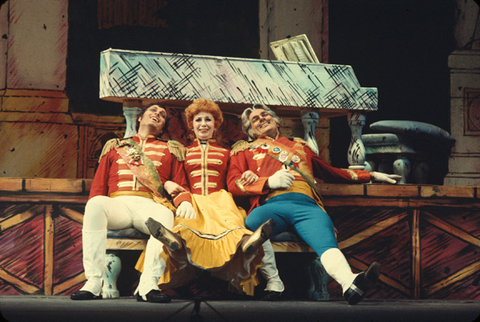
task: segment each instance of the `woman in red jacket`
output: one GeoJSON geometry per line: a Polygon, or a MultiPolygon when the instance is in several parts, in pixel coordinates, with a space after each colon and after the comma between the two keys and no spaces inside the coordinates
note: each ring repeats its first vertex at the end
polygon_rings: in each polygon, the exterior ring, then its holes
{"type": "Polygon", "coordinates": [[[187,183],[191,193],[192,203],[194,211],[177,215],[174,225],[171,231],[152,219],[147,222],[151,233],[166,245],[170,252],[164,254],[167,263],[165,271],[160,280],[160,289],[166,289],[178,287],[192,281],[198,273],[206,270],[213,276],[230,282],[233,287],[249,295],[253,295],[253,289],[257,284],[256,271],[262,264],[263,250],[261,246],[270,235],[274,227],[273,221],[268,221],[259,227],[254,234],[245,227],[246,212],[236,205],[230,193],[226,191],[226,179],[231,150],[219,146],[214,137],[217,130],[223,121],[223,115],[217,104],[207,99],[196,99],[185,111],[188,127],[195,133],[195,139],[192,145],[186,148],[184,165],[187,183]]]}

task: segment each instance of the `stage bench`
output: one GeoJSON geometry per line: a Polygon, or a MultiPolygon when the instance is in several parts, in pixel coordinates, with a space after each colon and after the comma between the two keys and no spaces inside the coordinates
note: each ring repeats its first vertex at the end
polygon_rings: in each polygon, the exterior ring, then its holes
{"type": "MultiPolygon", "coordinates": [[[[299,240],[297,236],[289,232],[283,232],[271,238],[273,248],[278,257],[280,253],[305,253],[313,255],[306,258],[297,263],[296,269],[304,271],[303,277],[307,282],[302,283],[307,285],[305,290],[302,290],[303,296],[307,299],[321,301],[325,301],[329,300],[329,295],[327,289],[328,276],[314,252],[305,242],[299,240]]],[[[118,230],[109,230],[107,236],[107,252],[106,265],[109,269],[106,270],[106,276],[104,280],[103,295],[109,298],[118,298],[120,295],[116,286],[121,266],[121,261],[117,255],[118,251],[124,251],[133,250],[142,251],[145,249],[149,236],[133,228],[118,230]]],[[[282,279],[287,278],[281,275],[282,266],[281,263],[278,268],[282,279]]]]}

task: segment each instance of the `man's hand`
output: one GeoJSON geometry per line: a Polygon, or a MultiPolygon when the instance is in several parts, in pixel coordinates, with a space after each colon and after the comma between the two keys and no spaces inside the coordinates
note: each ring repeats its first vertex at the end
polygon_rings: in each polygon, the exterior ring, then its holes
{"type": "Polygon", "coordinates": [[[246,170],[242,175],[239,181],[240,184],[243,185],[247,185],[255,183],[258,179],[258,175],[256,175],[253,171],[249,170],[246,170]]]}
{"type": "Polygon", "coordinates": [[[177,216],[181,218],[191,219],[195,219],[196,218],[196,214],[191,203],[187,201],[183,201],[179,206],[177,209],[176,213],[176,217],[177,216]]]}
{"type": "Polygon", "coordinates": [[[273,189],[288,188],[292,185],[294,180],[294,176],[292,175],[288,169],[282,169],[280,170],[279,170],[274,174],[268,178],[268,185],[270,189],[273,189]]]}
{"type": "Polygon", "coordinates": [[[373,179],[374,181],[391,183],[392,184],[396,184],[399,179],[403,178],[399,175],[391,174],[387,174],[380,172],[375,172],[377,171],[369,173],[373,176],[373,179]]]}
{"type": "Polygon", "coordinates": [[[186,189],[185,189],[176,183],[172,181],[166,181],[164,185],[164,188],[167,193],[173,198],[178,194],[182,192],[186,192],[186,189]]]}

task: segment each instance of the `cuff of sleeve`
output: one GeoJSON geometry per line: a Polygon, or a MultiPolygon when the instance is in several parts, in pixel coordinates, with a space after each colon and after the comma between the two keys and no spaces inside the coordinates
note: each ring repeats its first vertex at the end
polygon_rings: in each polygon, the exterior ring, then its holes
{"type": "Polygon", "coordinates": [[[247,194],[254,195],[258,195],[265,194],[270,192],[270,189],[265,189],[265,184],[268,179],[268,177],[260,177],[256,182],[250,185],[244,186],[245,192],[247,194]]]}
{"type": "Polygon", "coordinates": [[[369,182],[374,179],[372,173],[368,171],[364,170],[355,170],[355,172],[357,176],[357,182],[364,183],[365,183],[369,182]]]}
{"type": "Polygon", "coordinates": [[[178,209],[178,207],[183,201],[187,201],[191,203],[192,203],[192,199],[190,193],[188,192],[182,192],[173,199],[174,204],[178,209]]]}

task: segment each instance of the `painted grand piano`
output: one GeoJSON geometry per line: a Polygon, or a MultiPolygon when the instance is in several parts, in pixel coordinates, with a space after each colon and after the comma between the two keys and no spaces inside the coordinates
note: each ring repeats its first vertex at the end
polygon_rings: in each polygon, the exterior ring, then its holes
{"type": "Polygon", "coordinates": [[[362,127],[365,123],[365,113],[377,110],[378,97],[376,88],[361,87],[351,66],[293,61],[252,59],[124,50],[109,49],[101,52],[100,63],[100,99],[122,103],[127,125],[126,136],[133,136],[136,116],[142,105],[151,101],[167,101],[168,106],[186,108],[195,98],[206,98],[218,103],[224,112],[240,115],[244,109],[255,103],[262,103],[272,108],[283,119],[302,119],[305,131],[305,140],[318,151],[314,130],[319,117],[326,118],[347,115],[352,137],[348,153],[350,168],[363,169],[365,160],[364,146],[361,140],[362,127]]]}
{"type": "MultiPolygon", "coordinates": [[[[344,65],[323,64],[317,62],[294,61],[251,59],[123,50],[109,49],[101,52],[100,69],[100,99],[121,103],[126,120],[126,137],[135,134],[136,117],[142,106],[152,101],[165,101],[167,106],[184,109],[196,98],[206,98],[218,103],[224,113],[240,115],[245,108],[257,103],[262,103],[270,107],[283,119],[301,119],[304,126],[304,139],[319,153],[314,129],[320,116],[325,118],[346,115],[351,129],[351,139],[348,154],[349,167],[355,169],[364,169],[365,161],[365,150],[361,137],[366,112],[377,111],[377,89],[361,87],[351,67],[344,65]]],[[[328,277],[317,260],[318,269],[311,279],[319,281],[315,283],[312,299],[328,299],[327,285],[328,277]]],[[[112,297],[117,297],[116,273],[108,274],[103,284],[116,291],[112,297]]],[[[117,257],[109,254],[106,261],[111,264],[120,262],[117,257]]],[[[117,232],[109,231],[111,237],[117,232]]],[[[289,236],[286,240],[292,240],[293,236],[289,236]]]]}

